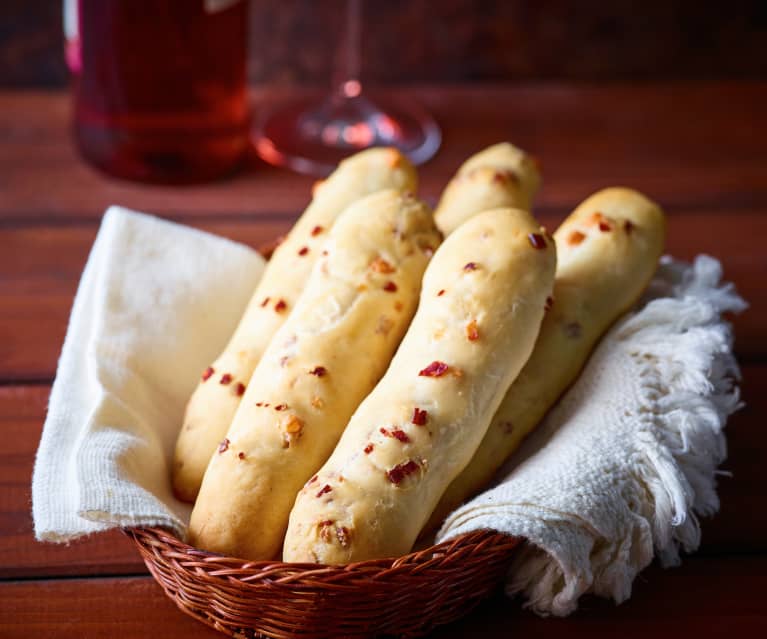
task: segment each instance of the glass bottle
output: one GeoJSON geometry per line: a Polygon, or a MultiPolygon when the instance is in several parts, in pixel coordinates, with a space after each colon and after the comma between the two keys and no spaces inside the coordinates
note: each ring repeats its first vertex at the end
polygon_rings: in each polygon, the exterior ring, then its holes
{"type": "Polygon", "coordinates": [[[134,180],[168,183],[189,183],[213,179],[232,172],[242,161],[249,146],[249,112],[246,79],[248,0],[65,0],[66,57],[73,77],[75,139],[81,154],[88,162],[113,175],[134,180]]]}

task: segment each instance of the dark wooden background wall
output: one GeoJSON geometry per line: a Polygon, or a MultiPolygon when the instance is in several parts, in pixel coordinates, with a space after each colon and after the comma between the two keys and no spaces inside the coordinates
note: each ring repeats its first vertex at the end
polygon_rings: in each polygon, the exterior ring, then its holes
{"type": "MultiPolygon", "coordinates": [[[[767,79],[767,0],[601,0],[364,0],[363,73],[368,82],[431,83],[478,81],[514,82],[535,80],[624,81],[737,78],[742,79],[767,79]]],[[[251,75],[255,83],[325,83],[342,24],[344,0],[253,0],[252,15],[251,75]]],[[[61,0],[0,0],[0,87],[64,86],[67,78],[62,56],[61,0]]],[[[152,0],[131,0],[151,7],[152,0]]]]}

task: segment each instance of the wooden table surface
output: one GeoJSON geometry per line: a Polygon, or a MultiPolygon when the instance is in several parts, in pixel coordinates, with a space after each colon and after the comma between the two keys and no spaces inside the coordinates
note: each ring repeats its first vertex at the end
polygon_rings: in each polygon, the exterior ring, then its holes
{"type": "MultiPolygon", "coordinates": [[[[444,144],[438,156],[421,170],[423,195],[433,199],[462,160],[483,146],[506,138],[535,153],[542,162],[545,182],[536,210],[544,224],[554,227],[579,201],[600,187],[619,184],[639,188],[662,204],[669,215],[668,252],[683,259],[703,252],[716,256],[752,307],[733,320],[746,405],[728,425],[729,455],[720,484],[721,514],[703,523],[703,547],[678,568],[665,571],[654,565],[638,577],[632,599],[620,606],[591,598],[570,619],[540,619],[498,595],[461,621],[433,632],[432,637],[501,637],[560,632],[579,637],[647,636],[767,636],[767,475],[765,468],[767,389],[767,84],[716,83],[699,85],[475,87],[406,90],[433,112],[444,128],[444,144]]],[[[140,209],[257,246],[286,230],[307,202],[311,179],[254,162],[235,178],[206,186],[171,188],[132,184],[109,179],[81,163],[73,150],[68,129],[69,106],[66,94],[0,91],[0,438],[0,637],[210,637],[221,636],[179,612],[150,577],[130,542],[117,531],[63,546],[40,544],[33,539],[30,511],[30,477],[50,389],[77,283],[104,209],[112,203],[140,209]]]]}

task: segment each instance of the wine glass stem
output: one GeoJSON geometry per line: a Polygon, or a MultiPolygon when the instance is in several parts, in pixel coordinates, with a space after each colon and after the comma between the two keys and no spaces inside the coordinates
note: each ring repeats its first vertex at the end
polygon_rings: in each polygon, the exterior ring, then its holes
{"type": "Polygon", "coordinates": [[[361,0],[346,0],[346,19],[344,30],[336,56],[333,75],[333,91],[342,98],[352,98],[357,96],[361,93],[360,72],[361,26],[361,0]]]}

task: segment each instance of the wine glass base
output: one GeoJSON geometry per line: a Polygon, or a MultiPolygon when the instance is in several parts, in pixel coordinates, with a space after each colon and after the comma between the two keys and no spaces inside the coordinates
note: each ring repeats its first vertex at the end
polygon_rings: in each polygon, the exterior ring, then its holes
{"type": "Polygon", "coordinates": [[[332,172],[340,161],[351,154],[373,146],[392,146],[404,153],[414,164],[419,165],[432,158],[441,144],[441,132],[433,118],[418,105],[408,101],[382,98],[372,101],[364,95],[349,98],[334,94],[322,101],[303,99],[278,104],[264,109],[256,119],[253,134],[256,153],[268,163],[312,175],[325,176],[332,172]]]}

